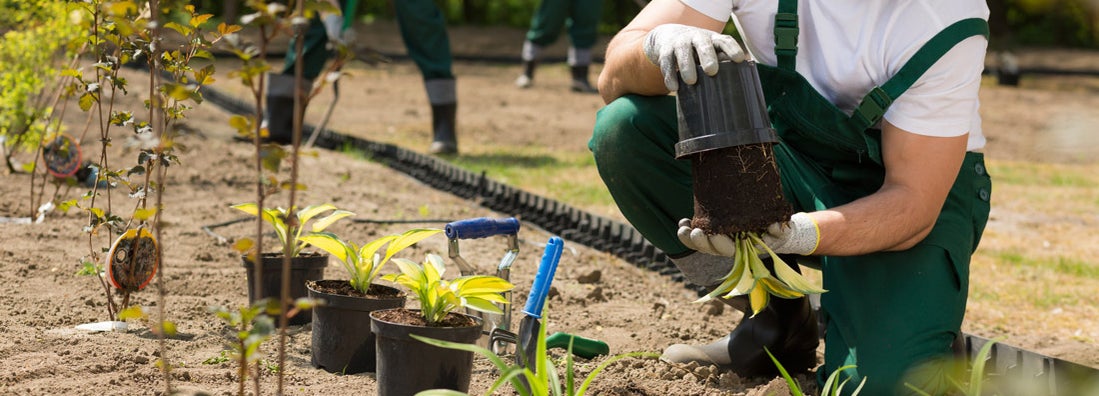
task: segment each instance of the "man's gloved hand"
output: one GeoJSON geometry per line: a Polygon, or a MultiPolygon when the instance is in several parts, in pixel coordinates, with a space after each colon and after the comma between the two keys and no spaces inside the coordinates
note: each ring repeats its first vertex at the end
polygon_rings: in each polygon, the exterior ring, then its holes
{"type": "Polygon", "coordinates": [[[729,60],[740,62],[746,59],[746,55],[733,37],[701,28],[678,24],[664,24],[654,28],[646,35],[643,50],[648,60],[659,67],[664,78],[665,86],[671,91],[678,91],[677,75],[690,85],[697,81],[696,64],[701,65],[705,73],[711,76],[717,73],[719,60],[729,60]]]}
{"type": "MultiPolygon", "coordinates": [[[[789,222],[775,223],[770,225],[760,238],[770,249],[779,254],[788,254],[809,255],[813,254],[819,245],[820,237],[819,227],[816,223],[807,213],[800,212],[793,215],[789,222]]],[[[689,219],[682,219],[679,223],[677,234],[681,242],[689,248],[708,254],[734,257],[736,252],[732,237],[724,234],[708,234],[699,228],[691,228],[689,219]]]]}

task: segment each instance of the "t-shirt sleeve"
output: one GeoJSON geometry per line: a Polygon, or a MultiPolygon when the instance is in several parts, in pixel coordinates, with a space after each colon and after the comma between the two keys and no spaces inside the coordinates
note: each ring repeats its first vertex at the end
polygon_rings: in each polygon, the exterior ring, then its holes
{"type": "Polygon", "coordinates": [[[733,0],[679,0],[685,5],[708,16],[713,19],[718,21],[727,22],[730,18],[732,14],[733,0]]]}
{"type": "Polygon", "coordinates": [[[883,117],[892,124],[904,130],[921,135],[945,137],[959,136],[967,133],[973,124],[973,117],[977,117],[978,96],[984,64],[987,41],[983,36],[969,38],[959,43],[929,68],[925,74],[893,103],[883,117]]]}

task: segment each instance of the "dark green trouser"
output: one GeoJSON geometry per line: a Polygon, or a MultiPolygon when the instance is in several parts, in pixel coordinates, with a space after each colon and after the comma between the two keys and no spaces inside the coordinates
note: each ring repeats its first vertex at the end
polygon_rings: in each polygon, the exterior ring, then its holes
{"type": "MultiPolygon", "coordinates": [[[[430,0],[402,0],[394,2],[401,35],[410,56],[420,69],[425,79],[453,79],[451,52],[443,15],[436,5],[430,0]]],[[[331,55],[331,51],[327,49],[327,35],[323,24],[319,18],[313,18],[306,32],[303,47],[303,74],[306,79],[315,79],[323,69],[326,62],[331,55]]],[[[282,74],[294,74],[294,67],[296,43],[291,40],[282,74]]]]}
{"type": "MultiPolygon", "coordinates": [[[[857,369],[845,371],[855,383],[868,378],[863,394],[884,395],[902,393],[905,372],[920,362],[949,355],[951,342],[960,329],[968,291],[969,260],[987,221],[991,184],[980,153],[968,153],[932,233],[924,241],[908,251],[881,253],[855,257],[825,257],[821,260],[825,288],[830,290],[822,295],[822,308],[830,318],[826,341],[825,366],[817,372],[823,376],[844,365],[855,364],[857,369]]],[[[693,215],[690,161],[674,159],[674,145],[678,140],[675,97],[624,96],[599,111],[590,145],[600,174],[626,219],[652,243],[671,255],[688,252],[675,235],[676,221],[693,215]]],[[[774,147],[787,196],[822,197],[816,202],[829,201],[832,174],[814,171],[822,169],[782,142],[774,147]]],[[[933,380],[910,379],[918,387],[934,394],[933,380]]],[[[810,211],[822,208],[796,204],[799,210],[810,211]]]]}
{"type": "MultiPolygon", "coordinates": [[[[314,80],[321,72],[332,53],[327,47],[328,37],[324,26],[319,18],[315,17],[310,20],[310,23],[304,35],[303,50],[303,78],[310,80],[314,80]]],[[[296,60],[296,39],[291,39],[284,62],[284,66],[281,72],[283,74],[294,75],[294,64],[296,60]]]]}
{"type": "Polygon", "coordinates": [[[453,79],[451,51],[446,29],[444,16],[432,0],[398,0],[393,2],[397,16],[400,33],[410,56],[420,69],[425,80],[438,79],[453,79]]]}
{"type": "Polygon", "coordinates": [[[573,47],[584,49],[594,47],[602,8],[602,0],[543,0],[533,15],[530,28],[525,39],[542,47],[553,44],[558,38],[563,26],[567,25],[570,42],[573,47]]]}

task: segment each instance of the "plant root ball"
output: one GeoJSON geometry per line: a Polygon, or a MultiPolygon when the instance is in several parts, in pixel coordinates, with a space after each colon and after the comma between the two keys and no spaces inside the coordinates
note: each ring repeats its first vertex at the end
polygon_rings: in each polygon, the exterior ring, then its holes
{"type": "Polygon", "coordinates": [[[771,143],[763,143],[729,147],[701,152],[692,157],[692,166],[694,197],[694,215],[691,225],[712,234],[720,233],[731,234],[743,232],[763,232],[769,224],[788,220],[793,213],[792,207],[784,198],[781,182],[771,143]]]}

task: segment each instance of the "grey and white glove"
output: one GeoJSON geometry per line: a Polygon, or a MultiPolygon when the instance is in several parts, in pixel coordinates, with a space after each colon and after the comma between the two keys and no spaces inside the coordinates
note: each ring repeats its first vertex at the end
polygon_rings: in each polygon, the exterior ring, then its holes
{"type": "MultiPolygon", "coordinates": [[[[800,212],[793,215],[789,221],[771,224],[760,237],[764,244],[776,253],[785,254],[812,255],[817,249],[820,239],[820,233],[818,225],[807,213],[800,212]]],[[[723,234],[708,234],[700,228],[694,228],[690,226],[690,219],[681,219],[678,225],[677,235],[682,243],[688,248],[708,254],[732,257],[736,255],[735,244],[730,236],[723,234]]]]}
{"type": "Polygon", "coordinates": [[[647,34],[643,46],[643,51],[648,60],[659,67],[663,76],[665,85],[671,91],[678,91],[678,77],[688,84],[694,84],[697,80],[696,65],[700,65],[706,74],[712,76],[716,74],[721,60],[744,61],[747,56],[733,37],[709,30],[688,25],[674,24],[664,24],[656,27],[647,34]]]}

